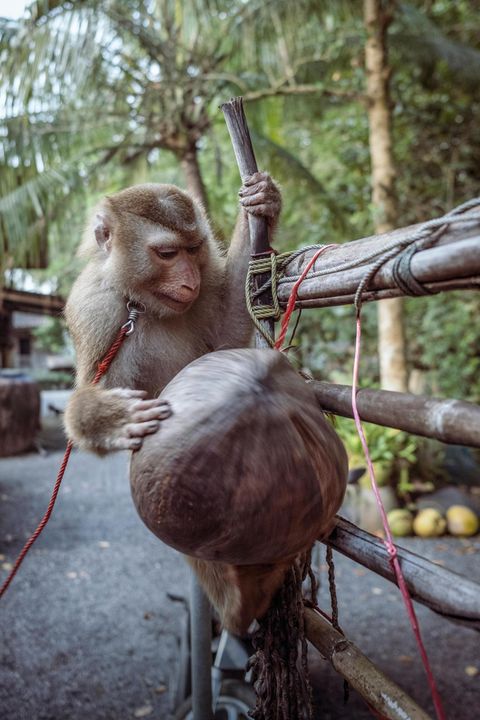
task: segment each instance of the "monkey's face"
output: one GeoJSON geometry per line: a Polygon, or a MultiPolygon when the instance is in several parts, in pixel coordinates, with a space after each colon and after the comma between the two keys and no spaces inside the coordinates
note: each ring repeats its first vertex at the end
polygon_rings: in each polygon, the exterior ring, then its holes
{"type": "Polygon", "coordinates": [[[151,263],[151,271],[142,286],[142,290],[150,295],[148,305],[164,316],[187,312],[199,296],[201,285],[201,270],[205,256],[205,250],[203,242],[199,239],[195,244],[187,244],[184,238],[172,236],[166,233],[157,235],[155,239],[148,243],[147,248],[151,263]]]}
{"type": "Polygon", "coordinates": [[[163,318],[174,317],[189,310],[200,294],[203,269],[209,261],[209,228],[201,210],[187,194],[172,186],[164,185],[142,185],[127,189],[109,198],[107,206],[108,218],[102,220],[97,238],[109,255],[110,274],[118,286],[133,299],[143,302],[148,310],[163,318]]]}

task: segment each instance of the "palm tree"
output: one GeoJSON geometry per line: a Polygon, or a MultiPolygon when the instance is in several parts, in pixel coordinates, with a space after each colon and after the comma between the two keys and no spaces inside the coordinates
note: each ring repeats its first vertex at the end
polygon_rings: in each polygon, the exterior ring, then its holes
{"type": "MultiPolygon", "coordinates": [[[[277,147],[279,156],[319,191],[323,190],[309,170],[286,152],[287,137],[282,137],[283,116],[298,119],[313,139],[325,108],[356,100],[363,94],[358,58],[362,55],[364,39],[359,20],[361,4],[346,0],[333,4],[317,0],[300,0],[296,3],[226,0],[78,0],[74,3],[54,0],[33,3],[28,20],[17,22],[0,21],[0,52],[4,73],[0,86],[5,105],[0,142],[0,262],[45,264],[47,235],[65,233],[65,214],[82,202],[86,193],[115,187],[120,169],[131,170],[140,162],[166,150],[182,166],[187,186],[207,207],[208,201],[199,161],[199,152],[212,126],[219,101],[239,92],[252,104],[249,115],[262,133],[265,147],[277,147]],[[280,96],[287,98],[276,102],[272,124],[268,115],[273,105],[262,100],[280,96]]],[[[418,53],[419,62],[430,63],[435,56],[452,65],[460,81],[472,82],[472,68],[480,66],[479,53],[446,39],[423,14],[403,4],[389,35],[392,45],[400,38],[403,55],[418,53]]],[[[398,222],[390,212],[389,223],[398,222]]],[[[377,3],[384,13],[385,3],[377,3]]]]}

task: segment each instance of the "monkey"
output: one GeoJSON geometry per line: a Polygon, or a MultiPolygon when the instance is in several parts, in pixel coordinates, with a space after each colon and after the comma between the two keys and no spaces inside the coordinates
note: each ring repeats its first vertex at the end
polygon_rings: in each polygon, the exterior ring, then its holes
{"type": "Polygon", "coordinates": [[[186,365],[201,355],[215,350],[248,346],[252,336],[252,324],[245,306],[244,291],[249,255],[248,213],[268,218],[269,241],[276,227],[281,208],[281,192],[267,173],[256,173],[245,181],[239,193],[241,209],[227,253],[216,240],[201,204],[187,193],[172,185],[148,184],[133,186],[105,198],[94,212],[80,247],[80,252],[89,262],[74,284],[66,305],[65,315],[77,355],[76,388],[66,408],[65,425],[68,437],[79,447],[102,455],[113,450],[135,450],[141,447],[143,437],[157,431],[170,410],[157,397],[166,384],[186,365]],[[108,372],[99,385],[91,385],[98,363],[108,350],[126,317],[126,303],[131,300],[144,310],[131,337],[122,346],[108,372]]]}
{"type": "MultiPolygon", "coordinates": [[[[80,247],[80,254],[89,261],[73,286],[66,305],[65,314],[76,352],[77,362],[76,385],[65,411],[64,421],[67,435],[78,447],[101,455],[118,450],[139,450],[146,435],[156,433],[171,410],[157,397],[167,383],[186,365],[200,356],[215,350],[249,346],[253,333],[253,325],[246,309],[244,296],[246,276],[250,253],[248,214],[267,217],[270,243],[273,239],[281,209],[281,193],[268,173],[256,173],[245,180],[239,193],[240,210],[228,251],[216,240],[202,205],[189,194],[175,186],[166,184],[144,184],[131,187],[106,197],[93,213],[80,247]],[[99,362],[106,354],[126,318],[126,302],[133,302],[142,311],[131,336],[124,342],[109,369],[98,385],[91,384],[99,362]]],[[[270,567],[256,566],[255,578],[245,578],[241,568],[220,563],[211,563],[187,557],[227,629],[243,633],[256,611],[265,612],[273,591],[281,582],[281,574],[275,571],[274,586],[264,578],[272,575],[270,567]]]]}

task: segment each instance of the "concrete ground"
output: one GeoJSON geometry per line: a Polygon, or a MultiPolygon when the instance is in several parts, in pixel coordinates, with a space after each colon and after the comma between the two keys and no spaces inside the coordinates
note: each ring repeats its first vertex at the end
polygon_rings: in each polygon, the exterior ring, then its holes
{"type": "MultiPolygon", "coordinates": [[[[5,720],[123,720],[142,717],[171,720],[170,692],[175,682],[182,611],[166,594],[187,592],[189,575],[181,557],[150,534],[137,516],[130,497],[126,457],[122,453],[103,460],[74,451],[52,518],[0,604],[0,719],[5,720]]],[[[340,621],[349,638],[433,715],[427,684],[397,588],[339,555],[337,565],[340,621]]],[[[46,508],[62,454],[56,450],[45,456],[34,454],[0,460],[0,580],[5,577],[9,567],[46,508]]],[[[449,719],[474,720],[480,716],[480,645],[477,633],[449,623],[418,605],[419,620],[449,719]]],[[[348,705],[342,706],[342,682],[323,660],[314,661],[318,718],[361,720],[372,717],[363,702],[354,692],[348,705]]],[[[480,581],[480,541],[446,539],[431,542],[407,539],[404,545],[480,581]]],[[[322,566],[321,605],[328,609],[326,574],[322,566]]]]}

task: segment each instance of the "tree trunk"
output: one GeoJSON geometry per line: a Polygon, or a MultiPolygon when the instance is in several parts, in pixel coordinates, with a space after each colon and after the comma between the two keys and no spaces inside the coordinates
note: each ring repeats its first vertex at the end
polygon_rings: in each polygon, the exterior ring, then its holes
{"type": "Polygon", "coordinates": [[[192,146],[181,156],[180,160],[181,166],[185,176],[186,184],[188,190],[202,205],[208,213],[208,199],[206,189],[203,180],[198,160],[198,152],[196,146],[192,146]]]}
{"type": "MultiPolygon", "coordinates": [[[[386,34],[391,18],[382,0],[364,0],[364,21],[367,33],[365,55],[369,128],[369,138],[372,172],[372,199],[375,215],[375,231],[381,233],[394,229],[397,223],[397,211],[395,193],[395,171],[392,149],[390,100],[389,89],[390,71],[388,64],[386,34]]],[[[390,299],[378,302],[378,345],[381,387],[388,390],[403,392],[407,390],[407,375],[403,321],[403,299],[390,299]]]]}

